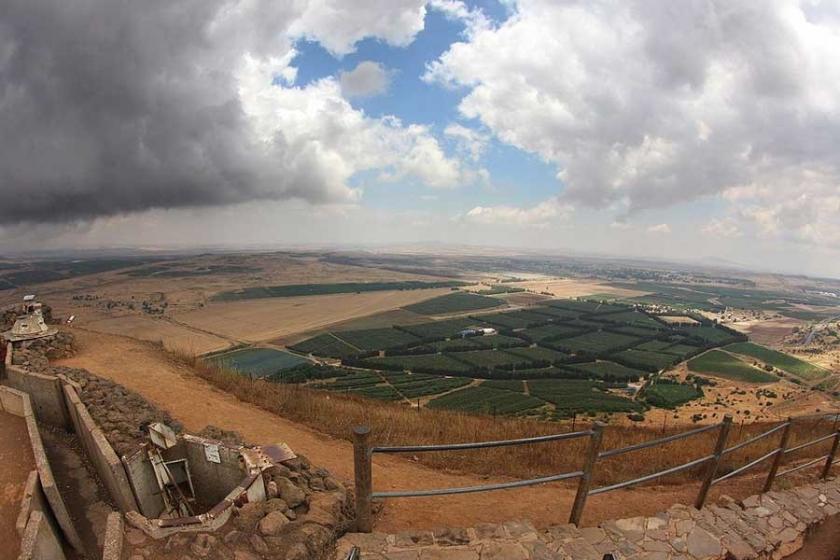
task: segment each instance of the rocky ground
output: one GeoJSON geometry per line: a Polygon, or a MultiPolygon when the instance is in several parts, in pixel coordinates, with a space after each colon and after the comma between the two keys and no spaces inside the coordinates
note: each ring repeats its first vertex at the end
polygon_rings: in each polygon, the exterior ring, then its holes
{"type": "Polygon", "coordinates": [[[806,531],[827,519],[840,515],[840,479],[836,479],[790,490],[773,492],[748,498],[739,503],[729,497],[701,510],[682,505],[675,505],[654,517],[640,517],[603,522],[599,527],[579,529],[572,525],[562,525],[539,531],[526,521],[482,525],[468,529],[450,529],[410,532],[393,535],[351,533],[340,540],[334,559],[343,560],[353,546],[359,546],[363,560],[569,560],[600,560],[607,554],[614,554],[615,558],[646,560],[694,560],[783,558],[798,550],[804,543],[806,531]]]}
{"type": "Polygon", "coordinates": [[[160,541],[154,541],[138,530],[129,527],[126,533],[129,560],[160,559],[201,560],[254,560],[265,559],[288,560],[318,560],[332,557],[334,540],[348,529],[352,516],[351,500],[344,486],[323,469],[312,467],[306,458],[300,456],[266,471],[270,499],[264,502],[247,503],[235,509],[233,518],[220,530],[213,533],[181,533],[160,541]]]}

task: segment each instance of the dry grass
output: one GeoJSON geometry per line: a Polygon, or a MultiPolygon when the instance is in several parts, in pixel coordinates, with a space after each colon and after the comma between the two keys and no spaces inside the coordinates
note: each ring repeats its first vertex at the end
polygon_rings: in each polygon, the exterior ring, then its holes
{"type": "MultiPolygon", "coordinates": [[[[511,418],[496,418],[443,411],[417,410],[393,403],[375,402],[357,397],[322,393],[298,386],[248,380],[240,375],[204,363],[194,357],[178,354],[176,358],[194,369],[197,375],[219,388],[263,409],[342,439],[350,439],[351,429],[359,424],[371,426],[371,441],[377,445],[413,445],[512,439],[570,431],[571,424],[511,418]]],[[[477,474],[520,478],[578,470],[589,438],[577,440],[462,452],[419,453],[413,459],[435,468],[477,474]]],[[[596,484],[609,484],[685,463],[711,453],[717,437],[717,429],[684,440],[599,461],[596,471],[596,484]]],[[[663,431],[633,426],[610,425],[604,432],[603,449],[619,448],[666,435],[687,431],[686,428],[663,431]]],[[[727,457],[719,472],[725,473],[768,452],[778,445],[779,435],[775,434],[727,457]]],[[[825,420],[811,419],[796,422],[792,433],[791,446],[830,432],[833,425],[825,420]]],[[[776,424],[757,423],[741,427],[733,426],[729,446],[765,431],[776,424]]],[[[827,454],[831,441],[798,452],[797,459],[827,454]]],[[[701,471],[696,469],[668,477],[664,482],[681,483],[697,479],[701,471]]],[[[751,472],[766,472],[770,465],[768,461],[751,472]]],[[[590,424],[579,420],[575,429],[586,429],[590,424]]]]}

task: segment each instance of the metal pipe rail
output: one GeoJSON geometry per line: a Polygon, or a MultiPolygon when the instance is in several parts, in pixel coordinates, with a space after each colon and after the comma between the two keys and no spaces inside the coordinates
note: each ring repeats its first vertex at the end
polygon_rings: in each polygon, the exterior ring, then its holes
{"type": "Polygon", "coordinates": [[[426,497],[479,492],[525,487],[540,484],[564,480],[581,477],[584,471],[575,471],[573,472],[526,480],[477,486],[411,491],[379,492],[375,492],[371,493],[371,498],[376,499],[418,497],[426,497]]]}
{"type": "Polygon", "coordinates": [[[368,441],[370,430],[366,427],[357,427],[353,429],[356,503],[356,531],[370,532],[372,528],[371,501],[396,498],[441,496],[519,488],[564,480],[578,479],[578,486],[569,521],[578,526],[583,515],[587,497],[633,486],[702,465],[708,465],[695,504],[696,509],[702,508],[711,487],[756,466],[770,458],[774,458],[764,486],[764,492],[771,490],[775,476],[783,476],[825,461],[820,478],[826,478],[833,465],[840,463],[835,457],[840,449],[840,432],[835,424],[832,433],[792,448],[787,448],[793,422],[791,418],[776,427],[729,447],[726,446],[732,424],[732,416],[726,415],[721,423],[616,449],[600,451],[605,424],[597,422],[588,430],[520,439],[437,445],[391,446],[369,446],[368,441]],[[494,484],[436,489],[381,492],[372,492],[372,456],[376,453],[413,453],[486,449],[575,439],[584,437],[590,438],[581,469],[561,474],[494,484]],[[660,446],[711,431],[719,429],[713,453],[680,465],[622,482],[591,489],[595,468],[599,460],[617,456],[631,452],[660,446]],[[758,458],[722,476],[716,476],[723,457],[770,436],[781,431],[781,440],[778,447],[758,458]],[[831,439],[835,440],[828,454],[777,474],[783,459],[789,454],[831,439]]]}
{"type": "Polygon", "coordinates": [[[736,451],[754,443],[785,428],[790,425],[790,422],[786,422],[769,430],[724,450],[722,455],[726,455],[736,451]]]}
{"type": "Polygon", "coordinates": [[[660,471],[634,479],[594,489],[589,491],[588,495],[595,495],[611,491],[628,487],[664,476],[676,473],[704,463],[714,459],[714,455],[710,455],[705,457],[674,467],[660,471]]]}
{"type": "Polygon", "coordinates": [[[792,473],[806,468],[822,462],[831,457],[830,455],[825,455],[818,458],[798,466],[788,469],[777,474],[777,477],[784,476],[792,473]]]}
{"type": "Polygon", "coordinates": [[[829,439],[837,437],[839,432],[834,432],[819,438],[786,450],[784,454],[789,454],[800,450],[820,443],[829,439]]]}
{"type": "Polygon", "coordinates": [[[598,454],[599,459],[607,458],[630,452],[661,445],[687,438],[696,435],[720,428],[720,424],[714,424],[708,426],[696,429],[683,433],[669,436],[616,449],[604,451],[598,454]]]}
{"type": "Polygon", "coordinates": [[[743,472],[759,464],[769,458],[778,454],[782,450],[778,448],[750,462],[720,477],[716,478],[712,481],[712,484],[716,484],[743,472]]]}
{"type": "Polygon", "coordinates": [[[403,446],[374,446],[369,449],[369,453],[398,453],[429,452],[480,449],[510,446],[566,440],[592,435],[592,431],[588,430],[527,438],[469,443],[433,445],[403,446]]]}

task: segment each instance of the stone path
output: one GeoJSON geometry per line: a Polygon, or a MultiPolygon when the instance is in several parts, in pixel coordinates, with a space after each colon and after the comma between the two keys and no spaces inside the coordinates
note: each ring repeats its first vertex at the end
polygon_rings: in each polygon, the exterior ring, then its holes
{"type": "Polygon", "coordinates": [[[353,545],[361,548],[361,560],[601,560],[609,553],[617,560],[714,560],[781,559],[799,549],[803,544],[807,529],[840,512],[840,479],[834,479],[790,490],[771,492],[745,499],[740,503],[725,497],[718,503],[699,510],[683,505],[675,505],[654,517],[644,517],[607,521],[596,527],[579,529],[569,524],[538,531],[528,521],[513,521],[498,525],[486,524],[467,529],[446,529],[395,534],[347,534],[338,542],[336,560],[344,560],[353,545]]]}

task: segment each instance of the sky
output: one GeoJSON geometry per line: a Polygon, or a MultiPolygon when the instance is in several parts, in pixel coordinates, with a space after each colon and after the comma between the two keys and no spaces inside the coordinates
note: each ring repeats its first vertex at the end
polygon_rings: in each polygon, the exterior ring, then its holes
{"type": "Polygon", "coordinates": [[[148,2],[7,0],[0,23],[0,251],[137,247],[453,244],[666,259],[726,261],[757,269],[840,277],[840,2],[812,0],[477,0],[152,0],[148,2]]]}

